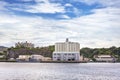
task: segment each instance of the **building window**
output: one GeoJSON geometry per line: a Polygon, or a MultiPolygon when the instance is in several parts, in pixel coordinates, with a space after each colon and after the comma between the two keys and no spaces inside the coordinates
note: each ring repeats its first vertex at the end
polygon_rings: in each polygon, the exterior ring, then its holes
{"type": "Polygon", "coordinates": [[[71,61],[71,59],[68,59],[68,61],[71,61]]]}
{"type": "Polygon", "coordinates": [[[73,61],[75,61],[74,57],[72,60],[73,61]]]}

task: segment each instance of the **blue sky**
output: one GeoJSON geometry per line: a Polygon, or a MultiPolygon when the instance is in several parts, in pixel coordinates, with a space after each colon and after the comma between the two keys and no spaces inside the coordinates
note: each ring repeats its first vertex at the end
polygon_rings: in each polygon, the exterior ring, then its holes
{"type": "Polygon", "coordinates": [[[63,42],[67,38],[69,38],[71,42],[72,41],[79,42],[81,45],[81,47],[92,47],[90,48],[99,47],[104,47],[119,46],[120,44],[120,16],[120,0],[0,0],[0,45],[2,46],[6,46],[11,47],[9,46],[14,46],[15,43],[19,41],[19,42],[26,41],[34,43],[37,46],[43,46],[52,45],[56,42],[62,41],[63,42]]]}

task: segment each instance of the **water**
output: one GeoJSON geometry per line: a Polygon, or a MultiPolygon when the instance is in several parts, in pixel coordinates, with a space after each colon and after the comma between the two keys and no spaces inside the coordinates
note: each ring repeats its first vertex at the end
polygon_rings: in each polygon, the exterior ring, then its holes
{"type": "Polygon", "coordinates": [[[0,63],[0,80],[120,80],[120,63],[0,63]]]}

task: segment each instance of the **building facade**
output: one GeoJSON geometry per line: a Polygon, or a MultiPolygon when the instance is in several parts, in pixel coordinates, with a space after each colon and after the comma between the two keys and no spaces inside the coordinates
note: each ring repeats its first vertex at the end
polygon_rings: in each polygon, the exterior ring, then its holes
{"type": "Polygon", "coordinates": [[[32,55],[19,55],[19,57],[17,59],[18,62],[22,62],[26,61],[29,62],[27,61],[31,62],[35,62],[46,61],[51,61],[51,58],[49,57],[45,57],[41,55],[34,54],[32,55]]]}
{"type": "Polygon", "coordinates": [[[34,44],[30,43],[29,44],[26,40],[26,42],[19,42],[14,45],[17,47],[23,47],[30,48],[34,48],[34,44]]]}
{"type": "Polygon", "coordinates": [[[63,42],[55,43],[55,51],[53,53],[53,61],[79,61],[80,59],[80,44],[76,42],[69,42],[68,38],[67,40],[66,38],[66,42],[63,42]]]}
{"type": "Polygon", "coordinates": [[[100,55],[93,57],[97,60],[95,61],[102,62],[113,62],[117,60],[116,58],[110,55],[100,55]]]}

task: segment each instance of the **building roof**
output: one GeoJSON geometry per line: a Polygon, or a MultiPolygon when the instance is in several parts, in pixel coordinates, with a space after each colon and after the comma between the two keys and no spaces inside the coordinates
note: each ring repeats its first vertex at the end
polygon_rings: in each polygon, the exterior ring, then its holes
{"type": "Polygon", "coordinates": [[[96,57],[111,57],[111,55],[99,55],[96,57]]]}

